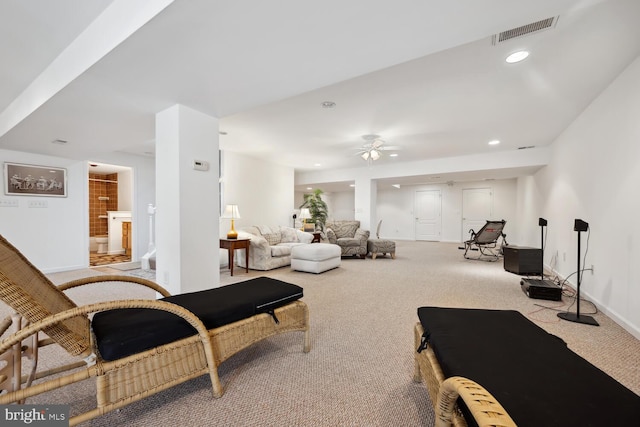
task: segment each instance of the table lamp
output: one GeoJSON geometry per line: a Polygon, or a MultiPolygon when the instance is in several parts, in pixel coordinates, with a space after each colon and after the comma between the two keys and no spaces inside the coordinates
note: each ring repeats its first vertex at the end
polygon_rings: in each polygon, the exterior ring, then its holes
{"type": "Polygon", "coordinates": [[[238,234],[234,228],[234,220],[240,218],[239,210],[237,205],[226,205],[225,210],[221,218],[226,219],[231,219],[231,228],[227,234],[227,239],[238,239],[238,234]]]}
{"type": "Polygon", "coordinates": [[[306,227],[306,219],[310,219],[311,217],[310,210],[307,208],[302,208],[300,211],[300,217],[302,220],[303,221],[302,228],[301,230],[304,231],[306,227]]]}

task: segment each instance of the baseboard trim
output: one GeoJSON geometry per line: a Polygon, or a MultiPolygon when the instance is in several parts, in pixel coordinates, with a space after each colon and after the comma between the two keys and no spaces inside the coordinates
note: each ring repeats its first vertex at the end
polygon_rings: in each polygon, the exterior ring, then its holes
{"type": "MultiPolygon", "coordinates": [[[[581,297],[588,300],[596,306],[598,310],[606,315],[628,332],[636,338],[640,340],[640,330],[630,323],[616,312],[605,307],[603,303],[594,297],[587,291],[581,288],[581,297]]],[[[570,288],[575,292],[577,292],[577,284],[567,280],[554,269],[549,269],[548,271],[551,271],[552,275],[558,277],[561,283],[570,288]]],[[[545,272],[547,270],[547,266],[545,264],[545,272]]]]}

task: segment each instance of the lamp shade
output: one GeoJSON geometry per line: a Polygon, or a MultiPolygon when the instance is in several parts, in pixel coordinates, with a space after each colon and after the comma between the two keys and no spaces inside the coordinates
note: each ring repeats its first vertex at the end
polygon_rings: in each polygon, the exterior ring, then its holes
{"type": "Polygon", "coordinates": [[[236,219],[241,218],[240,214],[239,213],[238,205],[226,205],[225,210],[221,218],[226,219],[236,219]]]}
{"type": "Polygon", "coordinates": [[[307,208],[302,208],[300,211],[300,218],[304,220],[305,219],[310,219],[311,217],[310,210],[307,208]]]}

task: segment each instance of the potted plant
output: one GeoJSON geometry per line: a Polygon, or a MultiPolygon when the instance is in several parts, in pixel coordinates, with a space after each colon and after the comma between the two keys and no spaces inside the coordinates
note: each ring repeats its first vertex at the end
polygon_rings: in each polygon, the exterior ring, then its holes
{"type": "Polygon", "coordinates": [[[324,231],[326,222],[328,215],[328,208],[326,202],[322,198],[323,191],[320,189],[315,189],[312,193],[304,194],[304,202],[300,206],[300,208],[308,208],[311,215],[311,221],[315,224],[316,228],[324,231]]]}

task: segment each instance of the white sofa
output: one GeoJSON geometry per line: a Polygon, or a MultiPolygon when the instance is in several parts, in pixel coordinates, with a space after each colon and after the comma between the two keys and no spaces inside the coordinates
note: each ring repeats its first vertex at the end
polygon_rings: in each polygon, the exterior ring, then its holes
{"type": "MultiPolygon", "coordinates": [[[[269,270],[290,265],[291,261],[291,248],[297,245],[310,244],[313,239],[313,234],[289,227],[279,226],[272,227],[268,226],[251,226],[238,229],[238,238],[251,238],[249,253],[249,268],[255,270],[269,270]]],[[[236,265],[245,269],[247,261],[244,250],[237,250],[235,256],[236,265]]]]}

